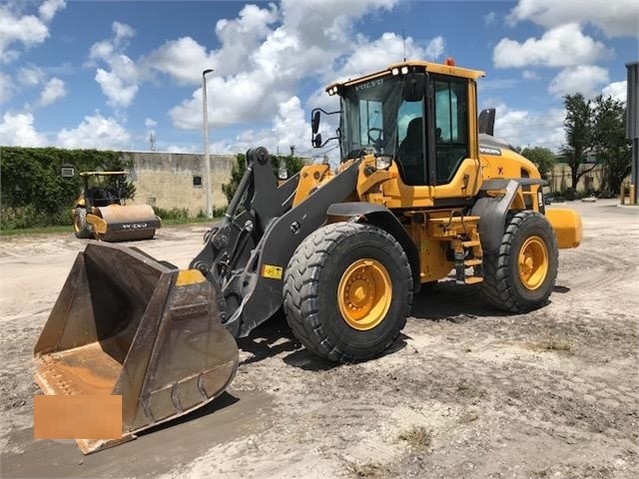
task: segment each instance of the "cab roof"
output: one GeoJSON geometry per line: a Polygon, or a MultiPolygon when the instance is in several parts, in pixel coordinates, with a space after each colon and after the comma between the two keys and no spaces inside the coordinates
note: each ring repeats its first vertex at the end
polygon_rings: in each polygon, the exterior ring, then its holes
{"type": "Polygon", "coordinates": [[[386,69],[364,76],[357,78],[339,82],[335,82],[326,87],[327,92],[332,88],[336,86],[350,86],[386,75],[391,74],[393,69],[397,68],[401,71],[402,67],[406,66],[414,70],[440,74],[462,78],[468,78],[474,80],[485,76],[485,72],[478,70],[474,70],[460,67],[437,63],[418,60],[409,60],[403,62],[391,64],[386,69]]]}

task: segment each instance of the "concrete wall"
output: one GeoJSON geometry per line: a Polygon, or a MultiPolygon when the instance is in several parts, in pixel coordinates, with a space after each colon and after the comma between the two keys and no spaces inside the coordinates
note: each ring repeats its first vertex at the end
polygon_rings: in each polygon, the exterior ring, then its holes
{"type": "MultiPolygon", "coordinates": [[[[553,192],[563,192],[567,188],[571,186],[571,169],[566,163],[557,163],[550,175],[549,186],[553,192]]],[[[592,190],[596,191],[601,189],[602,179],[603,174],[602,165],[597,165],[593,170],[581,176],[576,189],[581,192],[587,192],[592,190]]],[[[591,168],[592,164],[580,164],[580,172],[591,168]]],[[[628,175],[624,181],[626,183],[630,182],[630,175],[628,175]]]]}
{"type": "MultiPolygon", "coordinates": [[[[190,216],[195,216],[201,211],[206,211],[206,201],[204,185],[204,154],[194,154],[154,152],[124,152],[132,157],[134,166],[130,171],[129,179],[133,181],[136,187],[136,195],[133,203],[145,203],[165,209],[179,208],[188,210],[190,216]],[[194,186],[194,176],[202,177],[202,185],[194,186]]],[[[226,207],[227,201],[221,189],[221,185],[229,182],[232,168],[235,161],[235,155],[210,155],[211,173],[211,194],[213,207],[226,207]]]]}

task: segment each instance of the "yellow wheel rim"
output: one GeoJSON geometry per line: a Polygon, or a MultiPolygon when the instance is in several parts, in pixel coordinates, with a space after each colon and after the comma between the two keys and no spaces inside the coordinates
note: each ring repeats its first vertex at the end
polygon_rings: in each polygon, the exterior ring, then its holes
{"type": "Polygon", "coordinates": [[[392,284],[387,270],[381,263],[373,259],[366,258],[358,260],[349,266],[343,274],[338,287],[338,304],[340,312],[345,322],[351,327],[357,330],[364,331],[372,329],[381,323],[389,311],[392,297],[392,284]]]}
{"type": "Polygon", "coordinates": [[[548,251],[544,241],[539,236],[532,236],[525,241],[520,250],[518,257],[518,267],[520,280],[525,287],[530,290],[536,290],[542,285],[547,275],[549,267],[548,251]]]}

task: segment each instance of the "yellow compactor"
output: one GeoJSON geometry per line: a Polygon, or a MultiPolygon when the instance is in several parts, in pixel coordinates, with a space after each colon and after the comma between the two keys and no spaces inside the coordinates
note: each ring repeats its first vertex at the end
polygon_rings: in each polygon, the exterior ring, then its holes
{"type": "Polygon", "coordinates": [[[155,236],[156,229],[161,227],[161,221],[151,206],[146,204],[134,205],[126,205],[123,196],[123,191],[127,174],[123,171],[94,171],[80,173],[83,183],[83,190],[81,194],[74,202],[72,213],[75,235],[79,238],[93,238],[104,241],[111,242],[151,239],[155,236]]]}
{"type": "Polygon", "coordinates": [[[542,188],[545,183],[535,165],[493,136],[494,110],[477,112],[477,80],[484,75],[479,71],[421,61],[406,61],[360,78],[330,85],[326,91],[340,99],[340,127],[333,137],[323,141],[320,129],[322,110],[312,112],[312,144],[320,149],[330,140],[340,142],[341,160],[335,169],[328,164],[310,164],[287,181],[278,183],[270,156],[264,148],[251,149],[246,154],[247,167],[224,217],[206,233],[204,247],[185,271],[136,249],[100,243],[90,243],[77,259],[35,348],[36,380],[45,394],[106,394],[123,396],[122,440],[78,439],[83,452],[90,452],[134,437],[139,431],[184,414],[211,401],[229,385],[237,366],[238,351],[234,338],[247,336],[254,328],[282,309],[294,335],[305,347],[322,358],[341,363],[367,360],[381,355],[399,336],[420,286],[446,279],[476,290],[493,308],[520,314],[545,306],[554,288],[559,262],[558,249],[578,247],[583,231],[578,213],[544,205],[542,188]]]}

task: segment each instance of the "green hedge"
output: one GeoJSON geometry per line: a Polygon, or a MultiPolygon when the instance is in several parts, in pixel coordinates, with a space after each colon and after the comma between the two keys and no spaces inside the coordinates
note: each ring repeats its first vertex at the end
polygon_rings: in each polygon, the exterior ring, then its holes
{"type": "MultiPolygon", "coordinates": [[[[240,181],[246,170],[246,158],[245,154],[237,154],[235,163],[232,168],[230,182],[222,185],[222,189],[229,203],[230,203],[236,191],[240,181]]],[[[288,173],[289,177],[291,177],[298,173],[304,166],[304,162],[302,158],[291,156],[271,155],[272,166],[275,175],[277,176],[280,163],[283,163],[288,173]]]]}
{"type": "MultiPolygon", "coordinates": [[[[133,161],[126,153],[101,150],[70,150],[50,148],[1,147],[0,152],[0,229],[9,229],[39,227],[55,225],[71,224],[70,209],[74,200],[81,191],[81,180],[78,173],[82,171],[101,170],[120,170],[132,167],[133,161]],[[72,165],[75,169],[75,177],[67,179],[61,177],[61,169],[63,165],[72,165]]],[[[130,187],[130,193],[134,195],[134,190],[130,187]]]]}

